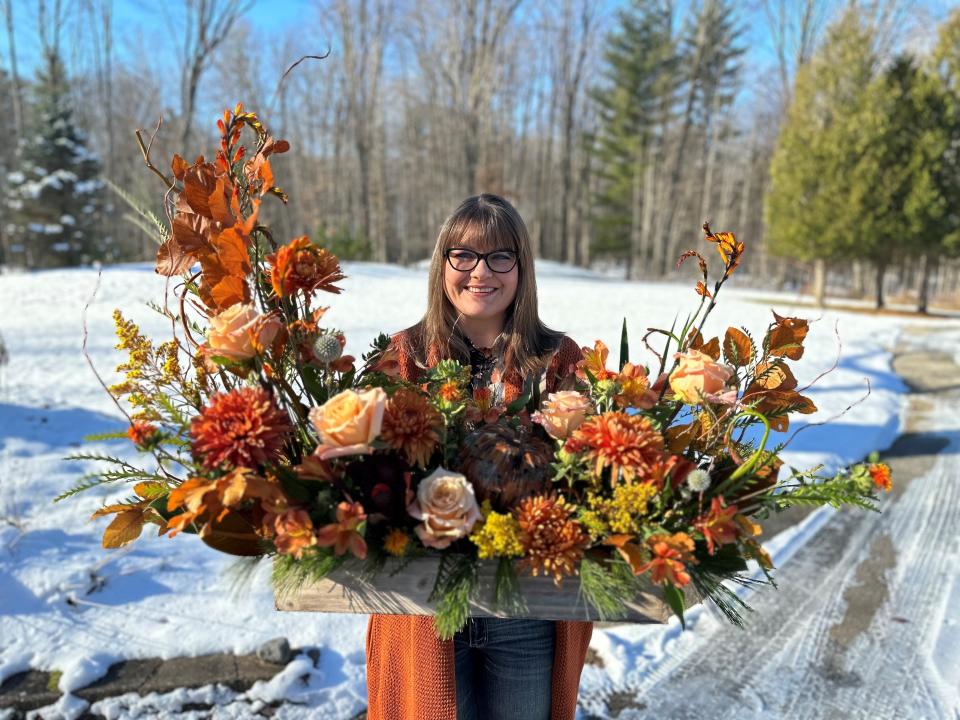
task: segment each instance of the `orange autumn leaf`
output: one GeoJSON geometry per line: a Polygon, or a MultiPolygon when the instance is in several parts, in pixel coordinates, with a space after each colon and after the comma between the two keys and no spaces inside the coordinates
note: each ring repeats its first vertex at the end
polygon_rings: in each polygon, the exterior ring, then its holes
{"type": "Polygon", "coordinates": [[[102,540],[102,548],[119,548],[139,538],[145,523],[145,512],[140,509],[131,509],[119,513],[105,530],[102,540]]]}
{"type": "Polygon", "coordinates": [[[807,320],[799,318],[782,317],[773,311],[774,323],[768,332],[766,344],[770,355],[787,357],[792,360],[797,360],[801,358],[804,352],[803,343],[809,329],[807,320]]]}
{"type": "Polygon", "coordinates": [[[613,535],[604,540],[604,544],[613,546],[630,567],[634,575],[638,575],[642,572],[642,568],[644,564],[645,558],[641,549],[635,542],[630,542],[636,539],[633,535],[625,534],[613,535]]]}
{"type": "Polygon", "coordinates": [[[755,349],[752,340],[742,331],[733,327],[728,327],[724,337],[722,348],[724,358],[727,363],[736,367],[746,367],[752,360],[755,349]]]}
{"type": "Polygon", "coordinates": [[[702,297],[712,298],[713,296],[702,281],[698,281],[696,287],[696,293],[702,297]]]}

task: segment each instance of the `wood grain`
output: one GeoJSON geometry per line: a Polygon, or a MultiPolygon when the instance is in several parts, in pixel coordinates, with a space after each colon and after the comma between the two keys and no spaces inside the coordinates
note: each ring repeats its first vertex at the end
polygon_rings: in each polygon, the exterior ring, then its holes
{"type": "MultiPolygon", "coordinates": [[[[433,615],[436,607],[427,600],[433,587],[438,565],[437,558],[420,558],[410,562],[403,571],[392,576],[384,572],[371,581],[362,577],[360,564],[349,562],[320,581],[306,585],[297,593],[275,596],[276,609],[283,611],[377,614],[433,615]]],[[[471,616],[524,617],[554,620],[600,620],[595,611],[579,593],[578,578],[568,578],[558,588],[551,578],[522,576],[518,580],[527,608],[526,612],[500,612],[492,606],[496,563],[481,562],[479,590],[476,599],[471,602],[471,616]]],[[[628,615],[617,621],[637,623],[666,623],[672,613],[658,588],[644,580],[644,588],[628,606],[628,615]]],[[[688,604],[696,602],[696,598],[688,596],[688,604]]]]}

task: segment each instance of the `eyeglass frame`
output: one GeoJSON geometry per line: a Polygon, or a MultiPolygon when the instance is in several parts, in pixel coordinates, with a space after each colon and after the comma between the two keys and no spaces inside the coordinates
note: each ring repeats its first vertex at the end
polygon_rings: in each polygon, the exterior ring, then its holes
{"type": "Polygon", "coordinates": [[[472,272],[478,266],[481,261],[485,262],[489,271],[499,274],[503,274],[511,272],[518,265],[519,259],[519,254],[515,250],[507,249],[500,249],[485,253],[480,253],[469,248],[459,247],[453,247],[445,249],[443,254],[452,269],[458,272],[472,272]],[[509,253],[513,255],[514,259],[513,265],[507,270],[494,270],[486,259],[491,255],[499,253],[509,253]],[[476,257],[476,263],[468,269],[461,269],[454,266],[450,256],[452,251],[468,252],[473,253],[476,257]]]}

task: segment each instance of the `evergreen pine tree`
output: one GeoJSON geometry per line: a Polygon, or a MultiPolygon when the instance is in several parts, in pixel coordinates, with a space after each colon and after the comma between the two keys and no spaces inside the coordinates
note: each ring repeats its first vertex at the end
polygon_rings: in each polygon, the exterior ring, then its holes
{"type": "Polygon", "coordinates": [[[816,263],[817,272],[814,291],[817,301],[822,304],[825,290],[825,262],[857,256],[857,241],[863,235],[858,225],[859,213],[850,203],[852,175],[858,161],[859,122],[867,88],[875,74],[876,59],[872,47],[872,38],[855,5],[850,5],[836,23],[829,28],[823,44],[808,63],[798,70],[794,94],[771,161],[771,184],[765,203],[766,243],[771,253],[816,263]]]}
{"type": "Polygon", "coordinates": [[[895,260],[908,256],[939,256],[944,250],[944,240],[951,232],[950,215],[956,213],[956,166],[948,157],[952,136],[956,138],[955,126],[942,88],[935,78],[918,67],[908,56],[896,58],[887,70],[869,85],[861,111],[857,141],[858,161],[850,177],[849,211],[857,218],[859,231],[858,254],[871,260],[876,268],[876,306],[884,307],[884,271],[895,260]]]}
{"type": "Polygon", "coordinates": [[[629,252],[631,224],[633,220],[634,194],[648,160],[647,150],[670,110],[677,86],[676,49],[672,34],[672,19],[669,5],[653,0],[633,0],[629,9],[618,12],[619,28],[608,37],[602,86],[595,87],[591,93],[599,112],[599,126],[595,137],[590,139],[600,184],[595,202],[594,245],[591,254],[623,256],[629,252]]]}
{"type": "Polygon", "coordinates": [[[31,125],[21,143],[19,166],[7,174],[8,184],[6,226],[11,263],[18,262],[28,267],[51,267],[75,265],[99,258],[110,259],[109,241],[99,237],[97,222],[101,208],[104,184],[99,178],[100,164],[86,147],[84,137],[74,124],[68,98],[68,83],[64,66],[58,54],[49,52],[36,82],[31,125]]]}
{"type": "MultiPolygon", "coordinates": [[[[8,173],[12,170],[14,162],[14,143],[8,142],[0,143],[0,178],[6,178],[8,173]]],[[[15,132],[12,114],[8,112],[0,112],[0,137],[8,139],[15,138],[15,132]]],[[[7,249],[10,241],[6,227],[9,223],[5,220],[0,222],[0,266],[7,264],[9,253],[7,249]]],[[[9,75],[4,69],[0,68],[0,102],[7,103],[12,97],[12,80],[9,75]]]]}

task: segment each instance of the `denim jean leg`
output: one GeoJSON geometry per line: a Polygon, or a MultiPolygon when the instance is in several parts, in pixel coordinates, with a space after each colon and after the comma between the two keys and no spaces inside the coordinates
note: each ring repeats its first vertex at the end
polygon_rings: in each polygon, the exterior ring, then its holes
{"type": "Polygon", "coordinates": [[[486,713],[483,720],[549,720],[551,707],[552,673],[554,657],[556,627],[553,621],[488,618],[486,644],[482,655],[483,695],[481,703],[486,713]]]}
{"type": "Polygon", "coordinates": [[[470,625],[473,619],[468,619],[468,625],[454,635],[455,676],[456,694],[457,720],[479,720],[477,709],[477,695],[478,667],[476,658],[477,650],[470,645],[470,625]]]}

